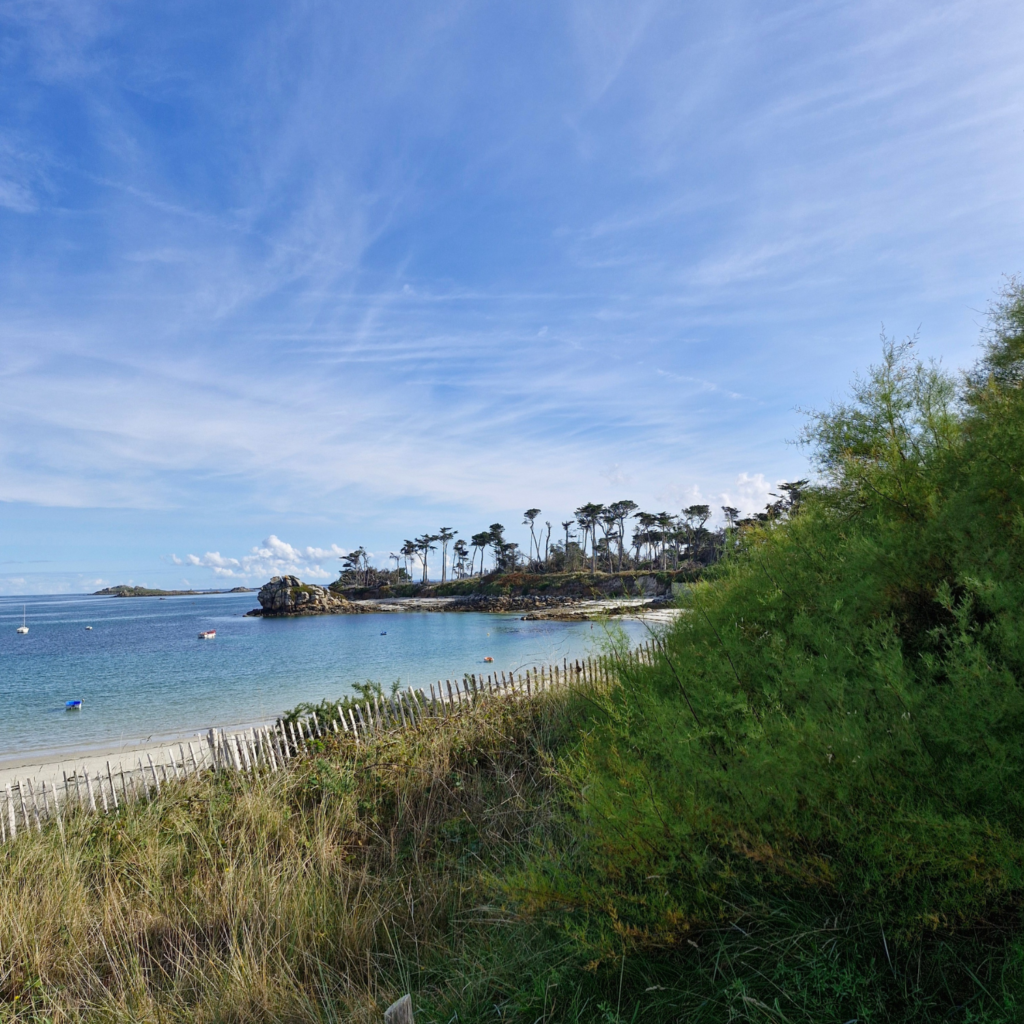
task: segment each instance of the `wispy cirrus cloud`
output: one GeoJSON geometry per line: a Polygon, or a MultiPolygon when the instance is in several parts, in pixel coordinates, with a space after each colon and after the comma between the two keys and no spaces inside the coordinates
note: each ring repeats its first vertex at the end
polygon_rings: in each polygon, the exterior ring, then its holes
{"type": "MultiPolygon", "coordinates": [[[[382,552],[444,521],[478,529],[495,518],[517,523],[522,502],[565,515],[582,502],[627,497],[658,509],[701,493],[760,508],[769,480],[799,476],[803,459],[784,443],[800,429],[794,407],[822,405],[876,354],[877,322],[921,333],[927,348],[955,365],[970,359],[977,317],[1002,272],[1016,270],[1024,215],[1019,199],[1024,13],[1010,0],[753,4],[561,3],[514,9],[443,2],[419,9],[375,4],[209,8],[189,0],[165,17],[151,7],[90,0],[80,4],[10,3],[0,22],[0,503],[68,510],[62,526],[87,555],[94,541],[83,510],[98,508],[155,524],[152,551],[200,551],[197,575],[327,572],[326,557],[274,550],[269,536],[329,537],[382,552]],[[194,508],[209,509],[216,533],[174,528],[194,508]]],[[[144,576],[136,555],[122,572],[144,576]]]]}
{"type": "Polygon", "coordinates": [[[704,391],[713,392],[721,392],[730,398],[739,399],[745,397],[736,392],[726,390],[711,381],[699,378],[657,369],[655,374],[668,380],[688,385],[695,385],[704,391]]]}

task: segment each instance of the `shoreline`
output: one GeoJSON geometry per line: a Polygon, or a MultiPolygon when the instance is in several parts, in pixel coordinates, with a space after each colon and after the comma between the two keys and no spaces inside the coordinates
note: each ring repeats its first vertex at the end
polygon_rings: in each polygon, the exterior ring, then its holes
{"type": "Polygon", "coordinates": [[[189,744],[206,746],[208,728],[223,730],[231,734],[272,724],[270,719],[236,723],[212,723],[207,729],[182,731],[121,742],[59,750],[28,751],[10,756],[0,755],[0,791],[6,785],[12,785],[16,779],[27,777],[52,784],[63,781],[64,772],[69,775],[84,768],[92,774],[105,769],[108,761],[112,768],[123,764],[126,771],[136,769],[136,759],[145,760],[148,754],[158,761],[157,754],[182,747],[187,752],[189,744]]]}
{"type": "Polygon", "coordinates": [[[599,598],[472,595],[466,596],[359,598],[342,602],[298,604],[291,610],[257,608],[245,613],[245,617],[276,618],[293,618],[309,616],[338,615],[423,613],[471,613],[513,615],[519,613],[522,620],[589,621],[612,617],[671,621],[680,610],[673,606],[674,598],[662,596],[599,598]]]}
{"type": "MultiPolygon", "coordinates": [[[[0,791],[17,778],[31,777],[50,782],[61,782],[64,770],[70,775],[84,767],[92,774],[110,762],[113,767],[123,763],[126,769],[136,767],[138,757],[145,761],[147,754],[164,756],[167,750],[183,745],[187,753],[188,742],[205,744],[207,731],[212,728],[235,732],[270,724],[275,718],[232,716],[228,713],[217,720],[212,719],[199,726],[194,725],[141,735],[126,735],[77,744],[44,746],[12,752],[0,751],[0,791]]],[[[367,612],[390,614],[437,612],[451,610],[484,612],[504,618],[516,618],[522,621],[558,621],[571,622],[626,619],[661,627],[670,624],[683,610],[668,606],[663,597],[644,597],[592,599],[558,599],[530,604],[530,609],[482,609],[479,605],[466,607],[464,597],[397,597],[359,602],[367,612]]],[[[296,618],[300,614],[271,615],[267,618],[296,618]]],[[[312,614],[333,614],[329,611],[312,614]]]]}

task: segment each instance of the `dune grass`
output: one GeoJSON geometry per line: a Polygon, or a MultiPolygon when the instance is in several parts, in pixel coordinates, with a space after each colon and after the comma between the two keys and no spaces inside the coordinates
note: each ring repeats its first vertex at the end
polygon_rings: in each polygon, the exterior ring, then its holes
{"type": "Polygon", "coordinates": [[[535,954],[536,934],[500,924],[516,919],[491,899],[497,891],[492,879],[529,849],[538,830],[552,833],[553,782],[546,765],[570,723],[566,698],[549,695],[544,701],[499,701],[448,722],[434,722],[413,733],[387,735],[366,746],[332,738],[288,771],[253,779],[228,771],[166,786],[161,796],[110,815],[71,815],[60,832],[54,824],[6,846],[0,854],[0,1020],[380,1021],[383,1007],[405,991],[414,990],[421,1019],[448,1019],[455,1008],[487,1003],[484,1015],[516,995],[535,954]]]}

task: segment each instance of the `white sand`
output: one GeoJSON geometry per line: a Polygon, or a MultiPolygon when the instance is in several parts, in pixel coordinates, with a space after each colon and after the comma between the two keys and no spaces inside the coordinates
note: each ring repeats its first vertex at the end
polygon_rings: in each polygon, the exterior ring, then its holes
{"type": "MultiPolygon", "coordinates": [[[[35,754],[30,753],[0,758],[0,789],[18,779],[31,778],[34,784],[45,781],[50,785],[63,784],[65,774],[70,775],[85,768],[92,778],[101,773],[105,776],[108,761],[113,772],[117,773],[122,765],[125,771],[137,768],[139,759],[148,766],[147,754],[158,764],[169,764],[172,754],[180,764],[181,758],[179,746],[184,750],[185,758],[189,757],[189,741],[193,746],[197,759],[210,754],[205,732],[190,733],[175,737],[128,742],[105,748],[93,748],[55,753],[35,754]]],[[[226,727],[225,732],[234,734],[250,727],[271,724],[262,722],[226,727]]]]}

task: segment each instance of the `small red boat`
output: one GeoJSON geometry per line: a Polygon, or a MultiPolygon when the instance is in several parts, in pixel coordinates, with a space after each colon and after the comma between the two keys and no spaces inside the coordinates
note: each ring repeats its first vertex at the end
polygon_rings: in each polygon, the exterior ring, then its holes
{"type": "Polygon", "coordinates": [[[201,631],[198,635],[198,639],[211,639],[215,638],[216,634],[216,629],[211,629],[209,630],[201,631]]]}
{"type": "Polygon", "coordinates": [[[485,656],[485,658],[483,659],[485,663],[490,663],[494,661],[493,657],[489,656],[485,656]]]}

